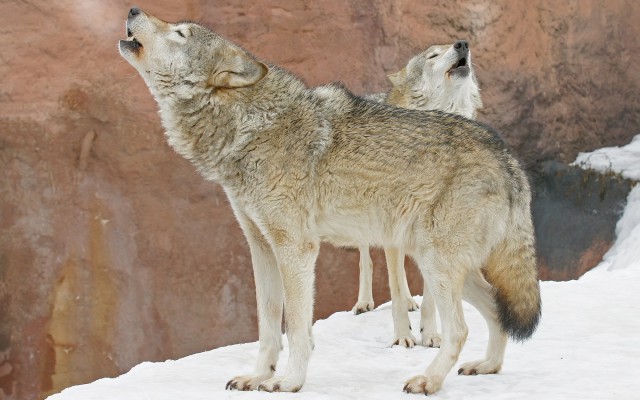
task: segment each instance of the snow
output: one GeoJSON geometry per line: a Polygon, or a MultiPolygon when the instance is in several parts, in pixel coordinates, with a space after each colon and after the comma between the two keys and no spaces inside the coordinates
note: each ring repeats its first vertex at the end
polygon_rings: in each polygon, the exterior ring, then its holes
{"type": "Polygon", "coordinates": [[[629,179],[640,180],[640,135],[636,135],[628,145],[621,147],[611,147],[599,149],[589,153],[579,153],[574,164],[582,166],[584,168],[596,170],[605,173],[610,171],[619,173],[629,179]]]}
{"type": "MultiPolygon", "coordinates": [[[[543,316],[538,330],[528,342],[508,344],[502,372],[495,375],[458,376],[455,366],[439,392],[431,396],[437,399],[618,399],[640,399],[640,379],[635,377],[640,369],[640,306],[637,300],[640,286],[640,184],[631,192],[623,215],[617,225],[617,240],[600,265],[577,280],[566,282],[542,282],[543,316]]],[[[340,312],[314,324],[315,349],[309,367],[306,384],[298,394],[225,391],[225,383],[234,376],[251,372],[258,352],[258,343],[240,344],[216,349],[173,361],[140,364],[124,375],[70,388],[49,397],[50,400],[109,399],[127,400],[224,399],[406,399],[412,396],[401,392],[405,380],[423,371],[438,350],[419,346],[412,349],[389,346],[393,333],[390,304],[385,304],[370,312],[356,316],[349,312],[340,312]]],[[[636,137],[627,147],[603,149],[579,156],[576,163],[586,168],[619,172],[632,179],[640,180],[640,135],[636,137]]],[[[473,308],[465,304],[464,309],[470,334],[458,363],[483,357],[488,336],[484,321],[473,308]]],[[[410,317],[415,337],[419,337],[419,312],[412,312],[410,317]]],[[[282,371],[287,358],[287,339],[277,370],[282,371]]]]}
{"type": "MultiPolygon", "coordinates": [[[[626,268],[640,269],[640,185],[636,185],[629,194],[627,200],[627,206],[621,218],[616,227],[616,242],[604,257],[602,263],[596,268],[612,270],[626,268]]],[[[590,153],[580,153],[574,164],[601,172],[606,173],[611,171],[620,173],[623,177],[634,180],[640,180],[640,135],[636,135],[628,145],[621,147],[613,147],[603,148],[590,153]]]]}

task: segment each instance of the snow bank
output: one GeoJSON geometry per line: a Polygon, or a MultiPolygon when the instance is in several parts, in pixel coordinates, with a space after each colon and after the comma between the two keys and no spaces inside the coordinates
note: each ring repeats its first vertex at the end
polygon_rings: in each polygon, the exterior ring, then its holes
{"type": "MultiPolygon", "coordinates": [[[[627,205],[621,218],[616,225],[616,240],[613,246],[605,255],[601,264],[595,268],[612,270],[626,268],[640,268],[640,185],[636,185],[629,194],[627,200],[627,205]]],[[[636,135],[629,145],[621,147],[611,147],[599,149],[589,153],[580,153],[574,164],[586,169],[592,169],[604,173],[613,172],[620,173],[623,177],[634,180],[640,180],[640,135],[636,135]]]]}
{"type": "Polygon", "coordinates": [[[603,148],[587,153],[579,153],[574,165],[580,166],[586,169],[591,169],[599,171],[603,173],[612,172],[617,172],[629,179],[640,180],[640,135],[636,135],[628,145],[621,147],[611,147],[603,148]]]}

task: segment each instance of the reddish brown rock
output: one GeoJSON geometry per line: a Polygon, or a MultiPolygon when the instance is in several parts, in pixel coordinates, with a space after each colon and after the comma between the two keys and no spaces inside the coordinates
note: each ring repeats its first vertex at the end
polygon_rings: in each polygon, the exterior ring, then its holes
{"type": "MultiPolygon", "coordinates": [[[[54,2],[39,0],[27,2],[0,2],[0,77],[0,167],[3,171],[0,189],[0,399],[35,399],[70,385],[121,373],[141,361],[175,358],[221,345],[252,340],[256,337],[253,279],[247,247],[220,187],[204,181],[166,145],[154,102],[140,77],[117,53],[117,40],[124,37],[124,20],[130,3],[119,1],[54,2]]],[[[430,45],[465,38],[471,42],[485,106],[480,118],[499,129],[518,154],[529,162],[551,158],[571,161],[577,152],[625,142],[640,129],[640,75],[636,70],[640,55],[640,3],[633,1],[602,2],[591,0],[566,3],[445,1],[301,2],[297,1],[215,2],[138,1],[139,6],[167,20],[190,19],[201,21],[264,59],[288,67],[313,85],[340,80],[359,94],[387,90],[386,74],[402,68],[411,55],[430,45]]],[[[323,246],[318,266],[316,317],[351,308],[357,295],[357,252],[323,246]]],[[[374,284],[377,304],[387,299],[386,274],[377,252],[374,284]]],[[[411,267],[412,286],[416,294],[422,285],[411,267]]]]}

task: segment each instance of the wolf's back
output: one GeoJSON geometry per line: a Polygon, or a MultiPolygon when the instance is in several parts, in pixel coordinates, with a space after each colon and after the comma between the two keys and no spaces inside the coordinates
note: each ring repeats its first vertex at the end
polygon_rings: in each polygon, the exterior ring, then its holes
{"type": "Polygon", "coordinates": [[[541,314],[541,301],[535,247],[535,240],[530,208],[531,195],[528,180],[513,158],[510,162],[510,171],[512,175],[511,208],[504,238],[502,242],[498,244],[490,256],[486,265],[485,274],[486,278],[495,288],[494,297],[497,305],[498,315],[503,331],[515,340],[521,341],[530,337],[537,327],[541,314]]]}

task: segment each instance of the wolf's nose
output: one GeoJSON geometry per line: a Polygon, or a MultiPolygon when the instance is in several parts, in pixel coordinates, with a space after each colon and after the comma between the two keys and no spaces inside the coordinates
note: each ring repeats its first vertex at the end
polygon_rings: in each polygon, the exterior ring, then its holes
{"type": "Polygon", "coordinates": [[[464,40],[459,40],[455,42],[453,46],[458,52],[463,52],[468,50],[469,48],[468,42],[464,40]]]}
{"type": "Polygon", "coordinates": [[[128,14],[129,19],[130,18],[135,17],[135,16],[140,14],[141,12],[139,8],[135,7],[134,7],[132,8],[131,8],[128,14]]]}

